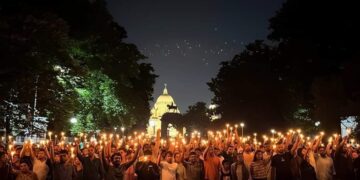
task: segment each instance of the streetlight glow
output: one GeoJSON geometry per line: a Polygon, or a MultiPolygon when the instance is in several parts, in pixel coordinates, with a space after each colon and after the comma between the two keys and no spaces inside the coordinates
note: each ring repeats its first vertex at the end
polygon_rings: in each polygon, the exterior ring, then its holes
{"type": "Polygon", "coordinates": [[[71,123],[73,124],[77,123],[77,119],[74,117],[73,116],[70,120],[71,123]]]}

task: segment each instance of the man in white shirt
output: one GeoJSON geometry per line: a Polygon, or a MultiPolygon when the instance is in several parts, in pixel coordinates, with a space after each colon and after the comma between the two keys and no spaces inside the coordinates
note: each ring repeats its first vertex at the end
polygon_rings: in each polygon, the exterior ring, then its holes
{"type": "Polygon", "coordinates": [[[334,166],[332,158],[327,155],[325,147],[319,147],[318,150],[318,154],[315,154],[316,166],[316,171],[317,179],[324,180],[331,180],[333,179],[334,171],[334,166]]]}
{"type": "Polygon", "coordinates": [[[165,160],[164,160],[160,162],[161,174],[161,180],[176,180],[176,172],[178,165],[177,163],[173,163],[173,153],[169,151],[165,153],[165,160]]]}

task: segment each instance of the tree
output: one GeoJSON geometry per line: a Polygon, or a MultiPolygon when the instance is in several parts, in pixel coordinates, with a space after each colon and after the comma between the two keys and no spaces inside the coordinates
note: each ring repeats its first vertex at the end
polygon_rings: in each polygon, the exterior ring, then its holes
{"type": "MultiPolygon", "coordinates": [[[[29,103],[34,115],[49,117],[49,129],[60,131],[69,127],[69,119],[74,116],[79,115],[80,123],[83,117],[83,122],[91,121],[84,128],[90,129],[99,128],[107,128],[113,123],[131,126],[138,122],[145,124],[149,114],[149,102],[152,98],[153,86],[156,76],[151,65],[144,62],[145,57],[140,53],[135,45],[122,42],[126,35],[126,31],[114,21],[107,9],[105,1],[101,0],[94,1],[78,0],[57,0],[53,1],[37,0],[32,1],[17,0],[13,1],[1,1],[0,6],[0,56],[2,60],[0,66],[0,86],[1,100],[10,100],[14,103],[29,103]],[[103,106],[99,108],[96,104],[84,103],[86,98],[78,89],[96,96],[92,99],[103,106]],[[95,114],[84,113],[84,109],[99,110],[95,114]],[[38,98],[33,98],[37,89],[38,98]],[[100,123],[100,119],[105,121],[100,123]]],[[[6,120],[5,124],[8,128],[10,122],[6,120]]],[[[1,116],[6,117],[7,111],[1,116]]]]}
{"type": "Polygon", "coordinates": [[[246,122],[247,126],[255,130],[264,130],[270,127],[286,126],[281,123],[284,119],[281,113],[280,95],[282,91],[279,78],[276,74],[272,72],[271,65],[271,60],[275,55],[270,47],[261,41],[257,41],[248,45],[247,45],[245,50],[234,57],[231,61],[223,62],[217,77],[212,79],[210,83],[208,83],[210,89],[215,95],[213,102],[219,105],[217,109],[222,116],[221,123],[238,123],[242,121],[246,122]],[[261,127],[257,125],[262,124],[261,127]]]}
{"type": "MultiPolygon", "coordinates": [[[[344,78],[343,74],[347,74],[352,70],[347,64],[353,64],[359,57],[359,20],[356,18],[359,14],[355,7],[355,2],[342,2],[324,1],[296,0],[289,0],[284,3],[282,7],[270,21],[270,30],[269,39],[278,43],[277,50],[280,56],[274,60],[276,67],[285,79],[291,83],[288,84],[297,84],[299,88],[293,88],[298,93],[304,95],[304,100],[314,108],[313,118],[320,120],[326,129],[331,131],[340,129],[339,121],[341,116],[355,115],[351,112],[354,104],[359,104],[344,91],[344,87],[350,86],[344,83],[358,84],[359,81],[349,81],[344,78]]],[[[358,89],[352,93],[359,93],[358,89]]],[[[354,71],[352,75],[355,76],[354,71]]]]}
{"type": "Polygon", "coordinates": [[[187,111],[186,112],[183,116],[184,121],[184,127],[188,128],[187,129],[187,132],[191,132],[192,131],[197,130],[203,133],[206,133],[211,127],[212,124],[209,116],[208,115],[208,108],[206,107],[206,103],[202,102],[197,102],[193,105],[189,106],[187,111]]]}

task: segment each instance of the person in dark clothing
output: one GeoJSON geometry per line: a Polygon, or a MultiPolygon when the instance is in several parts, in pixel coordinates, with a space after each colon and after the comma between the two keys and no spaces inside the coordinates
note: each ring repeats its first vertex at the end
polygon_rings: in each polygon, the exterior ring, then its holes
{"type": "Polygon", "coordinates": [[[347,137],[345,137],[342,141],[336,148],[335,156],[334,161],[336,175],[336,179],[339,180],[355,179],[354,178],[354,173],[352,165],[352,160],[347,148],[345,145],[346,140],[347,142],[347,137]]]}
{"type": "Polygon", "coordinates": [[[0,175],[1,179],[5,179],[4,180],[10,179],[11,175],[10,172],[11,168],[7,154],[6,154],[2,152],[0,152],[0,175]]]}
{"type": "Polygon", "coordinates": [[[65,150],[61,150],[59,155],[60,157],[60,162],[55,162],[54,165],[54,180],[70,180],[75,178],[76,176],[75,169],[72,164],[71,159],[69,159],[68,154],[69,153],[65,150]]]}
{"type": "Polygon", "coordinates": [[[293,146],[292,150],[289,152],[285,150],[285,145],[283,144],[277,144],[277,147],[278,153],[272,157],[271,163],[272,171],[272,179],[281,180],[289,180],[293,179],[293,176],[291,170],[291,160],[293,157],[294,152],[296,148],[296,146],[293,146]]]}
{"type": "Polygon", "coordinates": [[[316,173],[314,167],[310,165],[310,164],[307,159],[307,153],[308,153],[306,149],[304,148],[299,148],[297,151],[297,155],[296,159],[299,165],[298,167],[299,167],[300,172],[300,176],[302,180],[316,180],[316,173]]]}
{"type": "Polygon", "coordinates": [[[106,160],[104,150],[102,156],[104,168],[106,173],[106,180],[122,180],[124,176],[126,170],[136,161],[141,146],[140,144],[137,148],[137,149],[133,158],[128,162],[121,164],[121,154],[119,153],[115,153],[111,156],[111,160],[112,166],[110,166],[109,162],[106,160]]]}
{"type": "Polygon", "coordinates": [[[235,150],[234,146],[231,145],[227,147],[226,151],[224,151],[219,155],[221,156],[225,159],[223,160],[229,161],[231,165],[234,161],[235,163],[236,157],[235,150]]]}
{"type": "Polygon", "coordinates": [[[189,156],[188,161],[184,161],[183,163],[185,167],[186,171],[187,180],[200,180],[204,179],[204,163],[196,156],[198,156],[196,152],[190,152],[189,156]]]}
{"type": "Polygon", "coordinates": [[[78,158],[81,162],[83,166],[83,179],[90,180],[102,180],[104,177],[103,168],[101,162],[101,161],[99,158],[95,157],[95,150],[93,146],[91,146],[87,149],[84,150],[89,152],[88,153],[84,153],[84,156],[79,153],[79,151],[78,150],[77,156],[78,158]]]}
{"type": "Polygon", "coordinates": [[[155,163],[151,161],[151,157],[146,156],[144,161],[139,162],[136,164],[135,171],[138,176],[138,179],[145,180],[159,180],[160,178],[160,170],[159,166],[155,163]]]}

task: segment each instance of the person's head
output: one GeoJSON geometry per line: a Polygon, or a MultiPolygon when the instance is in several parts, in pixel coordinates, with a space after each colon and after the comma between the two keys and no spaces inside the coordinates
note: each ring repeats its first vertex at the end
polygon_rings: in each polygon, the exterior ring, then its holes
{"type": "Polygon", "coordinates": [[[89,146],[88,150],[89,152],[89,156],[92,157],[95,155],[95,148],[93,146],[89,146]]]}
{"type": "Polygon", "coordinates": [[[221,154],[221,150],[219,148],[215,147],[214,150],[214,154],[218,156],[219,155],[221,154]]]}
{"type": "Polygon", "coordinates": [[[114,153],[111,157],[111,161],[114,166],[119,166],[121,164],[121,160],[122,158],[120,153],[114,153]]]}
{"type": "Polygon", "coordinates": [[[253,160],[254,162],[259,160],[263,160],[263,152],[259,150],[257,150],[254,155],[254,159],[253,160]]]}
{"type": "Polygon", "coordinates": [[[37,154],[37,158],[41,160],[42,160],[46,159],[46,155],[45,150],[41,148],[41,150],[40,148],[37,154]]]}
{"type": "Polygon", "coordinates": [[[189,160],[191,163],[195,163],[197,159],[197,155],[196,152],[192,152],[194,151],[190,152],[189,156],[189,160]]]}
{"type": "Polygon", "coordinates": [[[1,143],[0,146],[0,152],[5,152],[5,148],[1,143]]]}
{"type": "Polygon", "coordinates": [[[20,158],[18,154],[14,154],[12,158],[12,162],[14,163],[18,163],[20,160],[20,158]]]}
{"type": "Polygon", "coordinates": [[[152,149],[150,144],[145,144],[144,143],[143,148],[144,155],[151,155],[152,153],[152,149]]]}
{"type": "Polygon", "coordinates": [[[302,148],[297,149],[297,156],[301,157],[299,158],[304,158],[306,156],[306,152],[307,152],[306,148],[302,147],[302,148]]]}
{"type": "Polygon", "coordinates": [[[327,156],[326,155],[326,151],[325,147],[321,146],[318,148],[318,150],[319,154],[323,157],[327,156]]]}
{"type": "Polygon", "coordinates": [[[280,154],[285,152],[285,145],[281,143],[278,143],[276,147],[277,147],[277,152],[280,153],[280,154]]]}
{"type": "Polygon", "coordinates": [[[124,148],[120,148],[119,150],[119,154],[120,154],[122,158],[126,157],[127,154],[127,150],[124,148]]]}
{"type": "Polygon", "coordinates": [[[117,151],[116,147],[112,146],[111,149],[111,154],[113,154],[117,152],[117,151]]]}
{"type": "Polygon", "coordinates": [[[0,152],[0,162],[5,164],[8,160],[8,158],[6,154],[2,152],[0,152]]]}
{"type": "Polygon", "coordinates": [[[165,161],[169,162],[167,163],[172,163],[173,153],[171,151],[167,151],[165,154],[165,161]]]}
{"type": "Polygon", "coordinates": [[[234,153],[234,147],[232,146],[228,146],[226,153],[229,154],[229,155],[234,153]]]}
{"type": "Polygon", "coordinates": [[[56,153],[54,156],[54,162],[56,163],[60,163],[60,157],[59,153],[56,153]]]}
{"type": "Polygon", "coordinates": [[[20,162],[20,170],[22,173],[26,173],[30,171],[31,167],[30,166],[30,162],[29,162],[25,160],[24,160],[20,162]]]}
{"type": "Polygon", "coordinates": [[[83,148],[82,151],[83,156],[86,157],[89,155],[89,151],[88,148],[83,148]]]}
{"type": "Polygon", "coordinates": [[[211,156],[215,155],[215,152],[213,147],[209,147],[208,150],[208,154],[211,156]]]}
{"type": "Polygon", "coordinates": [[[64,150],[61,150],[59,153],[59,159],[60,163],[64,163],[68,161],[68,151],[64,150]]]}
{"type": "Polygon", "coordinates": [[[79,160],[77,156],[74,161],[74,165],[78,166],[81,165],[82,165],[80,160],[79,160]]]}
{"type": "Polygon", "coordinates": [[[359,156],[357,151],[352,151],[351,156],[352,159],[357,159],[358,157],[359,156]]]}
{"type": "Polygon", "coordinates": [[[244,151],[246,152],[250,152],[251,150],[251,145],[247,143],[246,143],[244,147],[244,151]]]}
{"type": "Polygon", "coordinates": [[[175,153],[174,155],[174,159],[176,163],[181,163],[182,158],[180,153],[175,153]]]}
{"type": "Polygon", "coordinates": [[[348,148],[345,144],[342,149],[342,153],[346,153],[348,150],[348,148]]]}
{"type": "Polygon", "coordinates": [[[227,160],[223,160],[222,163],[223,166],[225,170],[230,170],[231,164],[231,162],[227,160]]]}
{"type": "Polygon", "coordinates": [[[238,163],[242,163],[244,161],[243,157],[243,153],[237,153],[236,156],[236,160],[238,163]]]}

